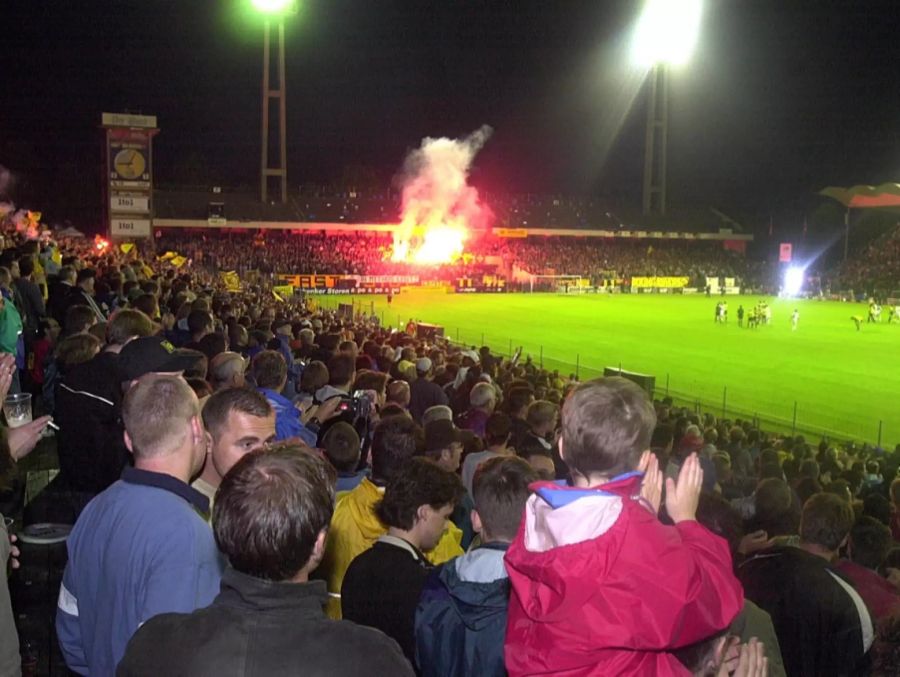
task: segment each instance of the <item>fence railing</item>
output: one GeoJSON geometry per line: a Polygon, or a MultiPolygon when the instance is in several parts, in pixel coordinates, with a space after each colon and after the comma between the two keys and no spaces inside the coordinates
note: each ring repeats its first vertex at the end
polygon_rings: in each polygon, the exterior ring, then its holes
{"type": "MultiPolygon", "coordinates": [[[[767,394],[750,392],[748,388],[731,383],[711,384],[680,372],[653,373],[656,383],[653,395],[658,399],[670,397],[675,405],[692,409],[695,413],[711,413],[720,418],[751,421],[762,430],[839,441],[864,442],[892,448],[900,442],[900,420],[865,419],[847,414],[829,414],[825,424],[824,415],[816,409],[815,403],[794,398],[769,407],[759,405],[767,399],[767,394]]],[[[614,363],[601,366],[587,362],[577,352],[573,358],[562,358],[547,351],[540,342],[503,335],[497,332],[444,327],[444,337],[455,344],[473,347],[488,346],[495,355],[512,358],[518,348],[522,348],[522,362],[529,359],[540,368],[582,381],[601,377],[608,368],[629,371],[642,371],[634,365],[614,363]]],[[[378,316],[383,326],[404,327],[408,318],[379,311],[378,316]]],[[[340,297],[327,297],[322,306],[334,310],[341,301],[340,297]]],[[[353,308],[368,313],[372,302],[356,300],[353,308]]]]}

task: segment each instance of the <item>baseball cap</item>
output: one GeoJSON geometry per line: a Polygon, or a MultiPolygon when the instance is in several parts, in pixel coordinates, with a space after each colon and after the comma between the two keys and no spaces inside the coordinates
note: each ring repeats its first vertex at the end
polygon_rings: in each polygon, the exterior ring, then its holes
{"type": "Polygon", "coordinates": [[[424,374],[431,370],[432,366],[432,360],[426,357],[423,357],[418,359],[415,364],[416,371],[424,374]]]}
{"type": "Polygon", "coordinates": [[[189,368],[194,365],[196,358],[192,356],[179,353],[173,344],[164,338],[155,336],[133,339],[119,353],[118,366],[122,380],[131,381],[151,372],[179,372],[189,368]]]}
{"type": "Polygon", "coordinates": [[[426,424],[424,429],[425,443],[425,451],[435,451],[447,448],[452,444],[456,442],[462,443],[466,438],[462,431],[456,427],[452,421],[444,419],[432,421],[426,424]]]}

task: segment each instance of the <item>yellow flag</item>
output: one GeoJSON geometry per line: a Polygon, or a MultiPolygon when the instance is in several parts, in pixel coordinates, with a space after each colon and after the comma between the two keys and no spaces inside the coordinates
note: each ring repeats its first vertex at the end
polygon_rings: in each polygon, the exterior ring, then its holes
{"type": "Polygon", "coordinates": [[[131,251],[132,251],[134,247],[134,243],[124,243],[120,245],[120,249],[123,253],[127,254],[131,251]]]}
{"type": "Polygon", "coordinates": [[[279,302],[283,303],[284,299],[274,290],[273,289],[272,293],[275,299],[279,302]]]}
{"type": "Polygon", "coordinates": [[[186,257],[179,255],[177,255],[171,258],[170,262],[173,267],[178,268],[182,267],[187,261],[186,257]]]}
{"type": "Polygon", "coordinates": [[[220,277],[227,290],[233,292],[242,290],[239,275],[234,271],[224,271],[220,273],[220,277]]]}
{"type": "Polygon", "coordinates": [[[175,257],[178,256],[176,252],[170,251],[168,251],[160,257],[157,258],[162,261],[166,261],[175,257]]]}

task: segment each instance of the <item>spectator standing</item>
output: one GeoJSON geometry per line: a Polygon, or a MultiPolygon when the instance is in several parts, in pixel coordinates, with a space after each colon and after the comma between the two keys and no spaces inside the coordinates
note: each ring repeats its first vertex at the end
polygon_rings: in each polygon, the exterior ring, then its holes
{"type": "Polygon", "coordinates": [[[266,675],[371,675],[411,676],[413,672],[396,643],[379,632],[347,622],[330,622],[321,611],[328,595],[323,581],[309,581],[309,576],[323,556],[327,530],[333,509],[332,477],[325,462],[299,448],[285,445],[270,450],[253,452],[243,457],[223,479],[214,511],[215,540],[231,564],[223,573],[221,590],[210,606],[188,614],[172,613],[159,615],[144,625],[132,639],[117,672],[120,677],[154,677],[158,675],[199,674],[240,677],[252,669],[266,675]]]}
{"type": "Polygon", "coordinates": [[[178,611],[187,612],[208,605],[217,593],[222,565],[211,531],[196,511],[207,512],[207,499],[186,483],[201,469],[208,440],[202,424],[197,398],[181,377],[148,375],[139,380],[124,397],[125,442],[135,458],[135,467],[126,469],[122,478],[94,500],[81,514],[68,540],[68,561],[59,594],[56,629],[67,666],[79,674],[112,675],[130,638],[141,625],[159,613],[178,611]]]}
{"type": "Polygon", "coordinates": [[[484,438],[486,422],[496,407],[497,393],[493,386],[488,383],[478,383],[471,390],[469,396],[469,408],[459,419],[459,427],[471,431],[480,438],[484,438]]]}
{"type": "Polygon", "coordinates": [[[836,564],[836,570],[851,582],[854,588],[864,600],[876,623],[883,623],[893,616],[900,616],[900,591],[878,573],[891,549],[891,536],[889,528],[872,517],[863,516],[857,520],[850,532],[848,547],[850,559],[843,559],[836,564]]]}
{"type": "Polygon", "coordinates": [[[463,484],[469,496],[473,497],[472,481],[477,468],[486,461],[499,456],[507,456],[513,454],[514,450],[509,447],[511,435],[511,420],[507,415],[501,412],[495,412],[488,419],[485,426],[485,438],[486,450],[469,454],[464,458],[461,474],[463,484]]]}
{"type": "Polygon", "coordinates": [[[203,426],[212,438],[201,473],[191,485],[208,499],[210,507],[208,515],[212,514],[216,492],[225,474],[245,455],[261,448],[275,440],[275,413],[263,394],[249,388],[228,388],[217,392],[208,398],[202,409],[203,426]]]}
{"type": "Polygon", "coordinates": [[[663,482],[656,458],[648,451],[656,417],[648,397],[636,384],[616,376],[585,383],[571,392],[564,406],[560,454],[571,471],[574,487],[539,482],[527,502],[524,523],[505,555],[512,588],[505,644],[505,662],[510,676],[543,673],[615,674],[620,675],[681,674],[684,670],[672,650],[703,640],[727,627],[741,609],[744,595],[731,570],[731,555],[725,542],[694,521],[703,475],[696,455],[685,460],[677,482],[667,480],[666,508],[675,526],[664,526],[657,518],[663,482]]]}
{"type": "Polygon", "coordinates": [[[44,302],[40,288],[33,279],[35,268],[33,255],[24,255],[17,261],[20,273],[19,278],[12,281],[15,302],[19,310],[23,322],[26,341],[30,343],[32,335],[36,333],[39,322],[46,314],[44,302]]]}
{"type": "Polygon", "coordinates": [[[276,439],[281,441],[296,437],[310,447],[315,448],[317,443],[317,434],[303,425],[299,409],[281,393],[287,381],[287,366],[279,351],[265,350],[254,356],[252,363],[252,371],[258,390],[265,396],[275,413],[276,439]]]}
{"type": "Polygon", "coordinates": [[[853,587],[836,573],[831,564],[846,541],[853,522],[853,513],[849,504],[835,494],[815,494],[804,504],[800,527],[800,547],[778,546],[757,551],[738,567],[738,574],[748,597],[772,616],[787,673],[793,675],[856,674],[864,669],[867,653],[875,638],[872,620],[863,600],[853,587]]]}
{"type": "Polygon", "coordinates": [[[505,676],[503,649],[509,599],[509,581],[503,558],[518,529],[529,493],[528,485],[538,479],[537,473],[522,459],[511,457],[495,457],[484,462],[475,470],[473,522],[483,544],[464,555],[440,566],[431,573],[425,583],[416,614],[416,658],[421,674],[427,677],[505,676]]]}
{"type": "Polygon", "coordinates": [[[383,499],[375,506],[378,517],[387,527],[387,533],[379,537],[373,546],[355,558],[348,568],[341,587],[343,618],[379,629],[397,641],[404,653],[411,661],[415,661],[415,614],[422,588],[431,566],[423,553],[433,550],[440,541],[448,519],[463,492],[460,478],[427,459],[415,458],[408,461],[388,483],[383,499]]]}
{"type": "Polygon", "coordinates": [[[416,423],[422,423],[422,418],[426,410],[433,406],[441,405],[446,406],[450,403],[444,390],[433,381],[434,376],[432,359],[426,357],[418,359],[415,364],[417,377],[410,385],[410,394],[409,411],[416,423]]]}
{"type": "MultiPolygon", "coordinates": [[[[397,416],[382,420],[375,428],[371,449],[372,467],[371,478],[364,478],[356,488],[338,498],[328,534],[326,552],[318,573],[328,582],[330,617],[340,617],[340,593],[344,576],[348,566],[358,555],[370,548],[376,540],[387,532],[387,527],[380,519],[375,508],[382,499],[387,483],[417,454],[422,430],[409,418],[397,416]]],[[[437,546],[427,555],[432,564],[439,564],[463,553],[461,546],[462,532],[452,524],[448,523],[437,546]]]]}

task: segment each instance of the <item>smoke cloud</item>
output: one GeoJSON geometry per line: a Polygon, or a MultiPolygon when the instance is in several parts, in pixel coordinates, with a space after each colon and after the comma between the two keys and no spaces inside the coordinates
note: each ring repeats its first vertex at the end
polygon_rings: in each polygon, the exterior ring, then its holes
{"type": "Polygon", "coordinates": [[[481,200],[476,188],[468,184],[469,173],[473,160],[492,134],[492,127],[485,125],[462,139],[436,138],[426,137],[418,148],[409,153],[405,161],[401,178],[402,192],[401,222],[394,236],[393,259],[425,263],[437,263],[449,261],[462,253],[463,243],[471,229],[489,227],[494,213],[481,200]]]}

